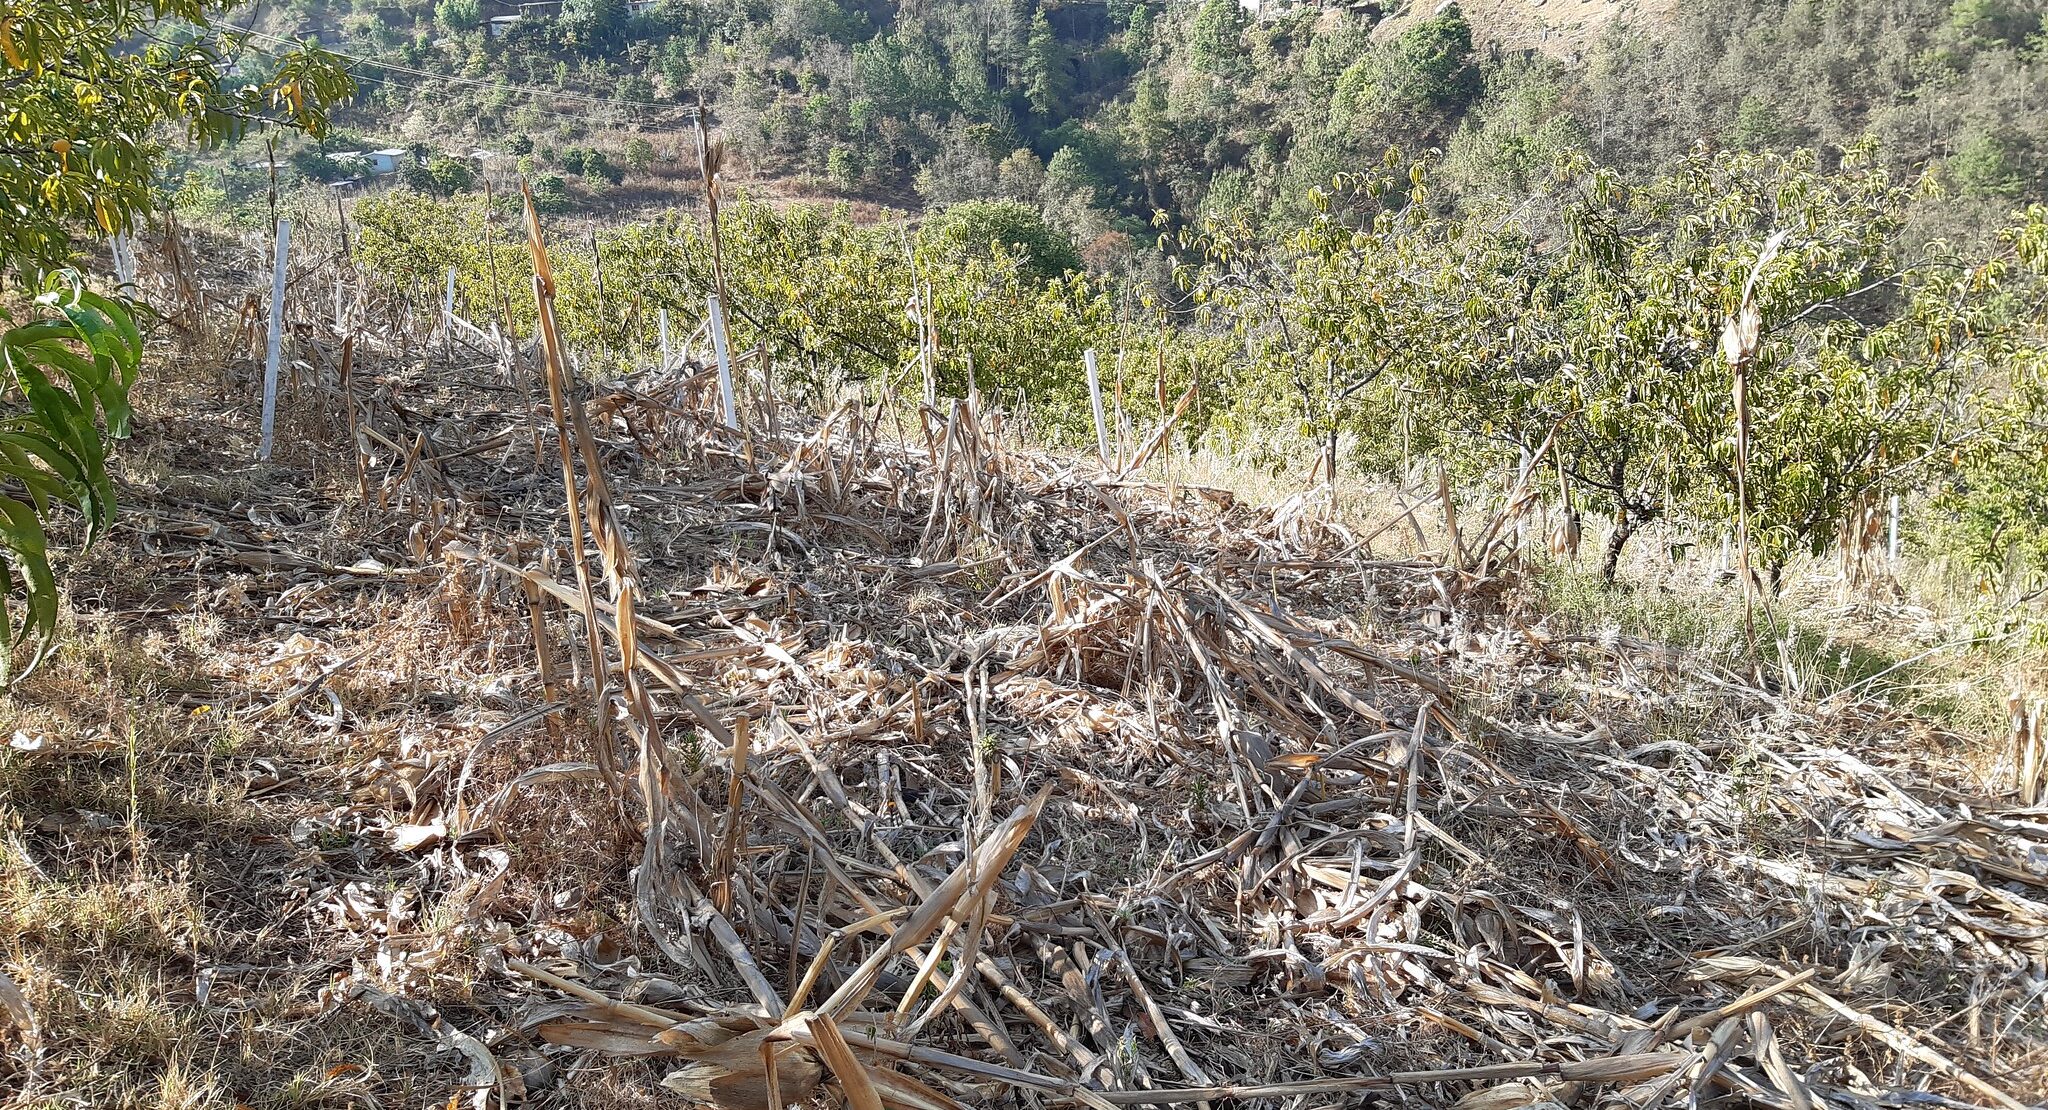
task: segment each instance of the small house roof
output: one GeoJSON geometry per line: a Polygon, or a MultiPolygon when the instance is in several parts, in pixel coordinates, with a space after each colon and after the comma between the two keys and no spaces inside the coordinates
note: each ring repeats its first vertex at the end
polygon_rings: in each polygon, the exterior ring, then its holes
{"type": "Polygon", "coordinates": [[[400,148],[394,147],[380,149],[369,152],[372,156],[399,157],[410,153],[406,148],[400,148]]]}

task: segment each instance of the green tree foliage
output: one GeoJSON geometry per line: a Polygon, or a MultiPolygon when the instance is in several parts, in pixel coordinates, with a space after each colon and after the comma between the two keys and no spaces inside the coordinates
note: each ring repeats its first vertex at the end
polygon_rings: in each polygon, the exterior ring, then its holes
{"type": "Polygon", "coordinates": [[[1732,369],[1718,337],[1752,279],[1763,324],[1761,350],[1747,367],[1751,420],[1747,480],[1750,516],[1764,561],[1776,568],[1798,550],[1818,548],[1859,501],[1902,479],[1935,441],[1930,406],[1956,383],[1954,350],[1945,338],[1953,323],[1936,300],[1913,296],[1897,241],[1904,193],[1874,169],[1832,177],[1816,173],[1810,159],[1701,154],[1667,177],[1635,190],[1601,176],[1572,203],[1574,246],[1570,268],[1535,274],[1536,293],[1508,313],[1488,313],[1492,336],[1517,357],[1513,388],[1482,413],[1528,445],[1547,428],[1555,429],[1561,464],[1579,488],[1614,515],[1606,571],[1611,576],[1622,546],[1643,522],[1676,515],[1716,530],[1731,526],[1738,511],[1732,369]]]}
{"type": "Polygon", "coordinates": [[[1646,522],[1680,514],[1718,529],[1733,520],[1736,511],[1732,371],[1718,341],[1767,239],[1788,235],[1754,286],[1766,324],[1764,351],[1750,366],[1750,510],[1767,559],[1775,564],[1830,531],[1853,500],[1879,480],[1884,464],[1923,432],[1874,402],[1884,392],[1905,403],[1915,368],[1872,364],[1852,351],[1862,337],[1840,300],[1882,290],[1901,193],[1875,171],[1833,179],[1815,173],[1809,160],[1701,155],[1673,174],[1636,190],[1598,173],[1566,201],[1573,248],[1560,262],[1529,254],[1488,268],[1512,280],[1473,301],[1470,331],[1485,353],[1505,355],[1513,373],[1486,382],[1487,361],[1460,377],[1444,403],[1474,427],[1526,451],[1553,435],[1559,466],[1580,492],[1614,517],[1605,569],[1610,577],[1625,542],[1646,522]]]}
{"type": "Polygon", "coordinates": [[[2045,251],[2038,217],[1992,260],[1964,263],[1946,244],[1920,245],[1906,231],[1911,192],[1874,163],[1868,146],[1847,151],[1841,169],[1825,173],[1811,155],[1701,151],[1666,174],[1636,185],[1576,162],[1537,204],[1447,218],[1429,203],[1425,168],[1338,182],[1350,198],[1319,194],[1308,225],[1274,239],[1240,223],[1182,235],[1184,283],[1212,322],[1228,326],[1245,351],[1237,389],[1242,427],[1274,427],[1282,411],[1333,467],[1340,454],[1371,468],[1393,468],[1385,448],[1396,441],[1480,467],[1544,458],[1581,503],[1612,517],[1604,569],[1611,577],[1626,542],[1647,522],[1670,519],[1713,533],[1730,528],[1745,506],[1759,557],[1769,569],[1833,541],[1843,520],[1887,494],[1939,486],[1968,443],[1987,461],[1951,495],[1952,513],[1987,561],[1996,547],[1987,538],[2032,510],[2037,487],[2021,480],[2012,494],[1983,495],[2003,442],[2039,443],[2042,390],[2031,376],[2001,386],[2009,367],[2041,368],[2039,286],[2019,287],[2006,275],[2045,251]],[[1722,335],[1749,296],[1759,317],[1755,349],[1741,352],[1749,407],[1748,455],[1736,458],[1735,369],[1722,335]]]}
{"type": "Polygon", "coordinates": [[[535,207],[544,214],[558,214],[568,211],[573,203],[562,176],[547,174],[534,179],[532,185],[535,207]]]}
{"type": "Polygon", "coordinates": [[[1196,70],[1223,76],[1235,75],[1242,68],[1246,55],[1243,40],[1248,18],[1243,6],[1236,0],[1203,0],[1189,30],[1189,61],[1196,70]]]}
{"type": "Polygon", "coordinates": [[[557,21],[563,40],[568,47],[585,55],[595,57],[608,55],[622,49],[628,28],[628,11],[624,0],[566,0],[557,21]]]}
{"type": "Polygon", "coordinates": [[[641,136],[635,136],[627,141],[624,152],[624,158],[627,168],[636,173],[646,173],[655,162],[655,150],[651,141],[641,136]]]}
{"type": "Polygon", "coordinates": [[[922,112],[944,112],[951,107],[951,87],[946,64],[936,42],[918,26],[914,25],[860,44],[853,51],[854,74],[866,98],[880,111],[892,116],[910,117],[922,112]]]}
{"type": "Polygon", "coordinates": [[[455,31],[473,31],[481,25],[483,16],[480,0],[439,0],[434,9],[436,21],[446,28],[455,31]]]}
{"type": "Polygon", "coordinates": [[[1057,36],[1045,12],[1043,8],[1033,15],[1023,66],[1026,99],[1034,111],[1042,115],[1052,115],[1064,109],[1072,92],[1071,60],[1066,49],[1057,36]]]}
{"type": "Polygon", "coordinates": [[[1729,134],[1731,144],[1743,149],[1756,150],[1772,149],[1783,143],[1787,136],[1787,128],[1776,105],[1767,97],[1753,93],[1744,97],[1737,110],[1735,122],[1729,134]]]}
{"type": "Polygon", "coordinates": [[[436,155],[427,161],[426,168],[434,183],[434,191],[444,195],[467,190],[474,186],[476,178],[475,170],[468,161],[444,155],[436,155]]]}
{"type": "Polygon", "coordinates": [[[1133,4],[1120,43],[1120,50],[1133,69],[1142,67],[1151,62],[1156,45],[1155,17],[1150,9],[1141,4],[1133,4]]]}
{"type": "Polygon", "coordinates": [[[126,308],[116,300],[86,291],[75,279],[53,274],[28,313],[0,312],[0,358],[10,399],[0,437],[0,543],[0,687],[14,681],[16,649],[25,645],[30,669],[44,657],[57,626],[58,596],[44,524],[54,504],[78,508],[85,520],[84,542],[89,545],[113,522],[114,488],[106,469],[107,451],[100,429],[113,438],[126,437],[129,420],[128,395],[138,369],[143,341],[126,308]],[[9,601],[18,591],[24,605],[16,610],[9,601]]]}
{"type": "Polygon", "coordinates": [[[612,162],[605,152],[594,147],[574,146],[560,151],[556,157],[556,163],[567,172],[584,178],[615,184],[621,183],[624,178],[624,170],[612,162]]]}
{"type": "Polygon", "coordinates": [[[1312,198],[1317,215],[1303,228],[1270,242],[1240,214],[1178,237],[1184,262],[1177,275],[1209,321],[1228,327],[1245,350],[1238,418],[1246,430],[1290,419],[1300,439],[1317,447],[1326,476],[1335,480],[1345,436],[1385,439],[1388,388],[1396,379],[1422,379],[1445,352],[1443,333],[1456,314],[1459,292],[1447,253],[1452,227],[1426,206],[1422,165],[1402,167],[1400,155],[1390,152],[1378,174],[1342,177],[1334,184],[1357,203],[1340,212],[1322,192],[1312,198]]]}
{"type": "MultiPolygon", "coordinates": [[[[1969,148],[1995,201],[1986,207],[1928,198],[1915,206],[1915,220],[1953,235],[1996,232],[2007,213],[2013,155],[2048,148],[2048,117],[2036,109],[2048,95],[2048,71],[2035,37],[2043,30],[2041,4],[2006,0],[1799,0],[1730,0],[1722,5],[1684,7],[1652,33],[1615,33],[1600,44],[1578,81],[1572,107],[1594,155],[1609,166],[1655,169],[1682,159],[1699,136],[1727,136],[1732,143],[1759,149],[1843,148],[1869,133],[1880,139],[1879,156],[1896,176],[1905,177],[1969,148]]],[[[2037,200],[2044,183],[2038,167],[2021,166],[2023,179],[2037,200]]]]}
{"type": "Polygon", "coordinates": [[[0,47],[7,79],[6,149],[0,153],[0,193],[12,202],[0,207],[0,255],[11,268],[31,273],[68,264],[78,232],[112,233],[140,223],[154,208],[160,134],[173,129],[195,143],[215,142],[239,136],[258,121],[277,121],[317,132],[326,125],[321,106],[354,88],[331,55],[312,49],[291,52],[254,80],[228,78],[218,44],[204,33],[144,35],[162,19],[182,20],[203,33],[227,6],[196,0],[142,4],[112,4],[80,0],[31,0],[12,9],[0,47]]]}
{"type": "Polygon", "coordinates": [[[586,151],[582,172],[585,177],[597,179],[614,186],[624,181],[624,172],[623,168],[611,162],[608,156],[600,150],[593,149],[586,151]]]}
{"type": "MultiPolygon", "coordinates": [[[[629,18],[618,0],[572,0],[558,19],[524,19],[503,37],[443,36],[374,19],[351,51],[385,51],[408,65],[503,87],[440,89],[450,121],[490,133],[550,126],[568,105],[522,89],[553,85],[577,96],[689,103],[701,87],[752,173],[828,180],[838,189],[917,195],[932,206],[1021,192],[989,176],[989,164],[1024,146],[1046,160],[1087,136],[1100,187],[1086,209],[1089,235],[1139,232],[1157,209],[1184,226],[1208,211],[1213,181],[1248,182],[1257,221],[1293,226],[1314,218],[1308,192],[1374,161],[1385,147],[1449,150],[1440,203],[1472,209],[1488,198],[1529,194],[1559,151],[1585,145],[1601,165],[1638,177],[1675,166],[1698,140],[1754,151],[1834,150],[1876,133],[1887,168],[1901,179],[1938,164],[1951,192],[1910,206],[1923,235],[1965,238],[1995,231],[2012,205],[2048,196],[2048,86],[2039,3],[2020,0],[1733,0],[1625,20],[1565,64],[1543,63],[1509,49],[1474,50],[1472,28],[1459,10],[1394,5],[1402,30],[1388,36],[1369,5],[1272,5],[1254,21],[1235,0],[1061,6],[1051,0],[773,0],[675,0],[629,18]]],[[[416,100],[379,84],[364,97],[366,110],[397,120],[415,116],[416,100]]],[[[600,128],[636,125],[629,112],[597,107],[600,128]]]]}
{"type": "MultiPolygon", "coordinates": [[[[823,394],[842,382],[895,379],[915,356],[918,337],[904,307],[927,288],[942,340],[938,376],[944,393],[964,396],[971,369],[979,389],[1027,392],[1048,434],[1076,442],[1087,433],[1085,388],[1076,373],[1085,347],[1107,345],[1115,331],[1114,303],[1102,286],[1076,273],[1047,279],[1052,267],[1028,250],[1072,257],[1072,249],[1025,211],[985,205],[918,235],[907,258],[901,227],[856,225],[841,212],[805,204],[779,208],[740,197],[723,209],[724,257],[733,341],[742,348],[765,343],[777,361],[779,382],[823,394]]],[[[444,200],[391,194],[366,198],[355,209],[358,262],[399,289],[440,278],[450,266],[458,272],[458,304],[495,312],[492,276],[515,287],[531,279],[531,261],[508,225],[491,222],[476,195],[444,200]]],[[[700,320],[712,281],[710,248],[694,223],[666,220],[601,233],[607,288],[631,290],[644,309],[666,309],[677,322],[700,320]]],[[[554,253],[559,318],[566,340],[586,350],[621,350],[651,342],[652,311],[639,312],[635,332],[612,310],[600,316],[589,259],[565,248],[554,253]]],[[[531,302],[512,299],[513,328],[524,334],[533,327],[531,302]]],[[[537,204],[548,190],[535,186],[537,204]]]]}
{"type": "Polygon", "coordinates": [[[1965,195],[1982,198],[2016,199],[2027,190],[2029,176],[2024,167],[2025,155],[2012,141],[1995,134],[1979,132],[1965,138],[1945,163],[1957,186],[1965,195]]]}
{"type": "Polygon", "coordinates": [[[1014,257],[1020,274],[1048,281],[1084,269],[1074,241],[1047,223],[1039,208],[1014,201],[995,201],[970,201],[956,204],[928,218],[919,233],[919,243],[942,257],[991,258],[999,252],[1014,257]]]}
{"type": "Polygon", "coordinates": [[[1746,373],[1751,423],[1746,487],[1753,530],[1766,563],[1780,567],[1794,552],[1819,550],[1857,503],[1913,480],[1941,438],[1940,403],[1964,383],[1981,346],[1952,288],[1952,274],[1935,258],[1910,253],[1902,234],[1909,192],[1872,164],[1866,148],[1850,152],[1842,173],[1822,174],[1811,155],[1700,154],[1648,186],[1591,197],[1574,215],[1581,259],[1575,300],[1588,324],[1570,351],[1574,364],[1602,371],[1636,401],[1628,420],[1649,423],[1625,434],[1642,446],[1630,465],[1650,474],[1649,482],[1626,480],[1605,491],[1629,509],[1659,500],[1710,526],[1731,526],[1738,512],[1732,369],[1718,339],[1750,286],[1762,321],[1761,344],[1746,373]]]}
{"type": "Polygon", "coordinates": [[[1954,553],[1986,583],[2004,583],[2035,592],[2048,574],[2048,344],[2038,341],[2048,307],[2048,206],[2031,205],[2000,236],[1993,258],[1957,276],[1955,293],[1973,308],[1972,330],[1984,349],[1982,361],[1995,370],[1979,379],[1980,402],[1969,425],[1957,435],[1947,469],[1934,485],[1934,537],[1941,550],[1954,553]]]}
{"type": "Polygon", "coordinates": [[[850,191],[858,187],[864,174],[859,152],[847,144],[835,144],[829,152],[826,164],[826,176],[836,189],[850,191]]]}
{"type": "Polygon", "coordinates": [[[1332,117],[1349,127],[1377,132],[1390,118],[1423,116],[1442,119],[1462,108],[1478,90],[1479,74],[1473,62],[1472,29],[1455,6],[1443,14],[1427,19],[1403,31],[1392,43],[1372,50],[1344,71],[1337,84],[1332,117]]]}
{"type": "Polygon", "coordinates": [[[942,205],[994,196],[998,193],[997,166],[987,141],[986,128],[956,127],[940,136],[938,150],[916,177],[916,190],[929,204],[942,205]]]}
{"type": "Polygon", "coordinates": [[[1563,156],[1584,148],[1575,120],[1562,110],[1567,83],[1558,65],[1537,59],[1525,59],[1504,64],[1486,75],[1485,94],[1448,143],[1445,177],[1467,198],[1488,195],[1522,196],[1538,189],[1563,156]]]}
{"type": "Polygon", "coordinates": [[[2043,14],[2037,5],[2006,0],[1955,0],[1950,9],[1950,27],[1962,41],[2015,46],[2026,46],[2031,38],[2043,32],[2043,14]]]}
{"type": "Polygon", "coordinates": [[[330,182],[344,179],[350,176],[348,168],[337,162],[317,146],[307,145],[294,150],[286,158],[286,163],[297,176],[304,180],[318,182],[330,182]]]}
{"type": "Polygon", "coordinates": [[[1070,229],[1082,229],[1099,222],[1094,213],[1104,199],[1107,189],[1103,175],[1079,147],[1063,145],[1045,165],[1043,191],[1048,218],[1070,229]]]}
{"type": "Polygon", "coordinates": [[[662,45],[657,62],[657,67],[666,91],[671,97],[680,98],[691,85],[695,68],[693,53],[688,42],[674,37],[662,45]]]}
{"type": "Polygon", "coordinates": [[[1035,203],[1043,197],[1047,175],[1045,163],[1033,152],[1027,148],[1019,148],[1004,158],[997,166],[997,187],[1006,195],[1014,199],[1035,203]]]}

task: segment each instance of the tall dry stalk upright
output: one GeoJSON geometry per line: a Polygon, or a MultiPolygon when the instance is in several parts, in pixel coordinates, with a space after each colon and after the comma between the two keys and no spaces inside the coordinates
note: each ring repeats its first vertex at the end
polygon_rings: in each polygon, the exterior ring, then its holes
{"type": "Polygon", "coordinates": [[[713,284],[722,306],[728,304],[725,272],[723,264],[720,212],[722,196],[722,177],[726,154],[724,142],[710,139],[705,116],[706,106],[700,89],[697,106],[693,114],[700,171],[703,179],[709,238],[712,252],[713,284]]]}
{"type": "Polygon", "coordinates": [[[1550,539],[1551,556],[1577,561],[1582,537],[1581,515],[1573,498],[1561,450],[1553,449],[1552,460],[1555,465],[1558,488],[1559,522],[1550,539]]]}
{"type": "MultiPolygon", "coordinates": [[[[670,820],[681,816],[681,831],[700,855],[709,851],[709,821],[699,798],[688,789],[671,794],[669,762],[658,717],[642,671],[648,659],[638,644],[637,573],[631,547],[615,511],[586,410],[571,388],[554,312],[554,282],[530,189],[522,184],[529,242],[534,258],[538,321],[565,490],[565,502],[595,694],[593,737],[594,759],[624,809],[626,794],[620,751],[611,719],[614,689],[618,691],[637,750],[637,789],[644,811],[642,859],[635,876],[635,897],[642,923],[667,957],[681,965],[693,961],[689,949],[663,926],[657,897],[666,894],[674,904],[677,881],[664,856],[670,820]],[[606,624],[600,616],[585,545],[586,536],[600,558],[612,606],[616,664],[608,657],[605,644],[606,624]],[[575,471],[581,461],[581,489],[575,471]]],[[[728,743],[733,738],[687,694],[683,694],[709,732],[728,743]]],[[[712,928],[730,927],[684,878],[681,892],[713,913],[712,928]]],[[[744,749],[737,749],[734,759],[743,765],[744,749]]],[[[744,835],[736,817],[733,836],[744,835]]]]}
{"type": "MultiPolygon", "coordinates": [[[[701,89],[693,116],[707,215],[707,230],[712,252],[713,283],[717,306],[707,321],[707,327],[715,331],[713,338],[719,354],[721,373],[721,401],[729,427],[741,427],[736,399],[739,383],[730,380],[732,347],[728,323],[733,307],[729,299],[724,265],[720,216],[726,148],[723,142],[711,140],[705,117],[705,105],[701,89]]],[[[752,447],[751,429],[749,425],[746,444],[750,458],[752,447]]]]}
{"type": "Polygon", "coordinates": [[[2041,725],[2042,703],[2037,700],[2029,700],[2019,691],[2013,691],[2008,702],[2016,784],[2021,803],[2030,808],[2041,802],[2048,781],[2044,781],[2044,759],[2048,759],[2048,736],[2044,736],[2041,725]]]}
{"type": "MultiPolygon", "coordinates": [[[[617,790],[619,761],[611,723],[609,673],[604,654],[603,624],[595,604],[596,594],[586,552],[584,494],[576,472],[577,435],[571,415],[572,403],[565,358],[554,314],[555,285],[530,186],[521,183],[528,237],[535,268],[533,283],[545,374],[557,444],[570,536],[571,560],[581,597],[589,664],[595,698],[591,718],[593,759],[606,781],[617,790]]],[[[602,481],[594,467],[588,467],[593,482],[602,481]]]]}
{"type": "Polygon", "coordinates": [[[1735,448],[1733,464],[1736,497],[1738,553],[1743,594],[1746,632],[1753,650],[1756,640],[1754,605],[1758,584],[1754,578],[1749,513],[1748,469],[1751,419],[1748,403],[1748,375],[1761,341],[1761,318],[1754,291],[1760,275],[1775,256],[1787,233],[1779,230],[1767,240],[1745,283],[1738,309],[1725,323],[1722,333],[1722,351],[1731,366],[1735,448]]]}

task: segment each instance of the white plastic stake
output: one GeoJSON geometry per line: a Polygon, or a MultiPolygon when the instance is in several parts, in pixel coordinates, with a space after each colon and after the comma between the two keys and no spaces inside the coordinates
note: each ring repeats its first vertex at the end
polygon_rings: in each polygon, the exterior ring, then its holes
{"type": "Polygon", "coordinates": [[[452,331],[454,318],[454,301],[457,275],[456,268],[452,266],[448,269],[444,296],[443,315],[442,322],[444,329],[452,331]]]}
{"type": "Polygon", "coordinates": [[[1889,520],[1887,550],[1889,562],[1896,563],[1900,556],[1900,495],[1892,494],[1889,500],[1889,520]]]}
{"type": "Polygon", "coordinates": [[[938,384],[936,374],[937,341],[932,319],[931,298],[928,286],[924,296],[919,299],[920,357],[923,365],[924,403],[929,408],[936,409],[938,400],[938,384]]]}
{"type": "Polygon", "coordinates": [[[287,261],[291,226],[287,218],[278,221],[274,253],[274,266],[261,419],[261,430],[258,459],[267,462],[272,454],[283,324],[287,261]]]}
{"type": "Polygon", "coordinates": [[[110,239],[110,253],[115,271],[117,285],[123,292],[131,292],[136,280],[136,265],[131,243],[126,233],[118,233],[110,239]]]}
{"type": "Polygon", "coordinates": [[[739,426],[725,323],[719,298],[715,292],[707,295],[709,318],[709,328],[715,348],[724,421],[728,428],[737,430],[739,426]]]}
{"type": "Polygon", "coordinates": [[[1107,435],[1096,353],[1092,347],[1084,351],[1084,359],[1087,381],[1091,396],[1094,427],[1098,450],[1098,461],[1107,466],[1107,435]]]}
{"type": "Polygon", "coordinates": [[[672,364],[671,343],[668,314],[664,308],[658,311],[659,338],[661,357],[661,367],[665,370],[672,364]]]}

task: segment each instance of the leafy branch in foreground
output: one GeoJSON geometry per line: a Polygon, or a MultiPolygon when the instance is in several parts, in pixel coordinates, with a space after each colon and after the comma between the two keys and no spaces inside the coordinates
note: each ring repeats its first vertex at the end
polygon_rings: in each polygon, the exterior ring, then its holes
{"type": "MultiPolygon", "coordinates": [[[[100,425],[115,438],[127,435],[130,413],[128,398],[140,361],[143,340],[129,312],[117,300],[84,290],[73,275],[58,275],[33,303],[41,318],[0,331],[0,366],[7,389],[19,395],[26,408],[0,416],[0,545],[6,557],[0,564],[0,686],[13,681],[13,648],[25,642],[31,645],[29,669],[44,656],[57,624],[57,593],[44,522],[54,504],[72,505],[85,517],[85,543],[92,543],[113,521],[114,497],[100,425]],[[25,595],[26,609],[17,615],[6,602],[18,586],[25,595]]],[[[0,320],[12,321],[11,315],[0,310],[0,320]]]]}

